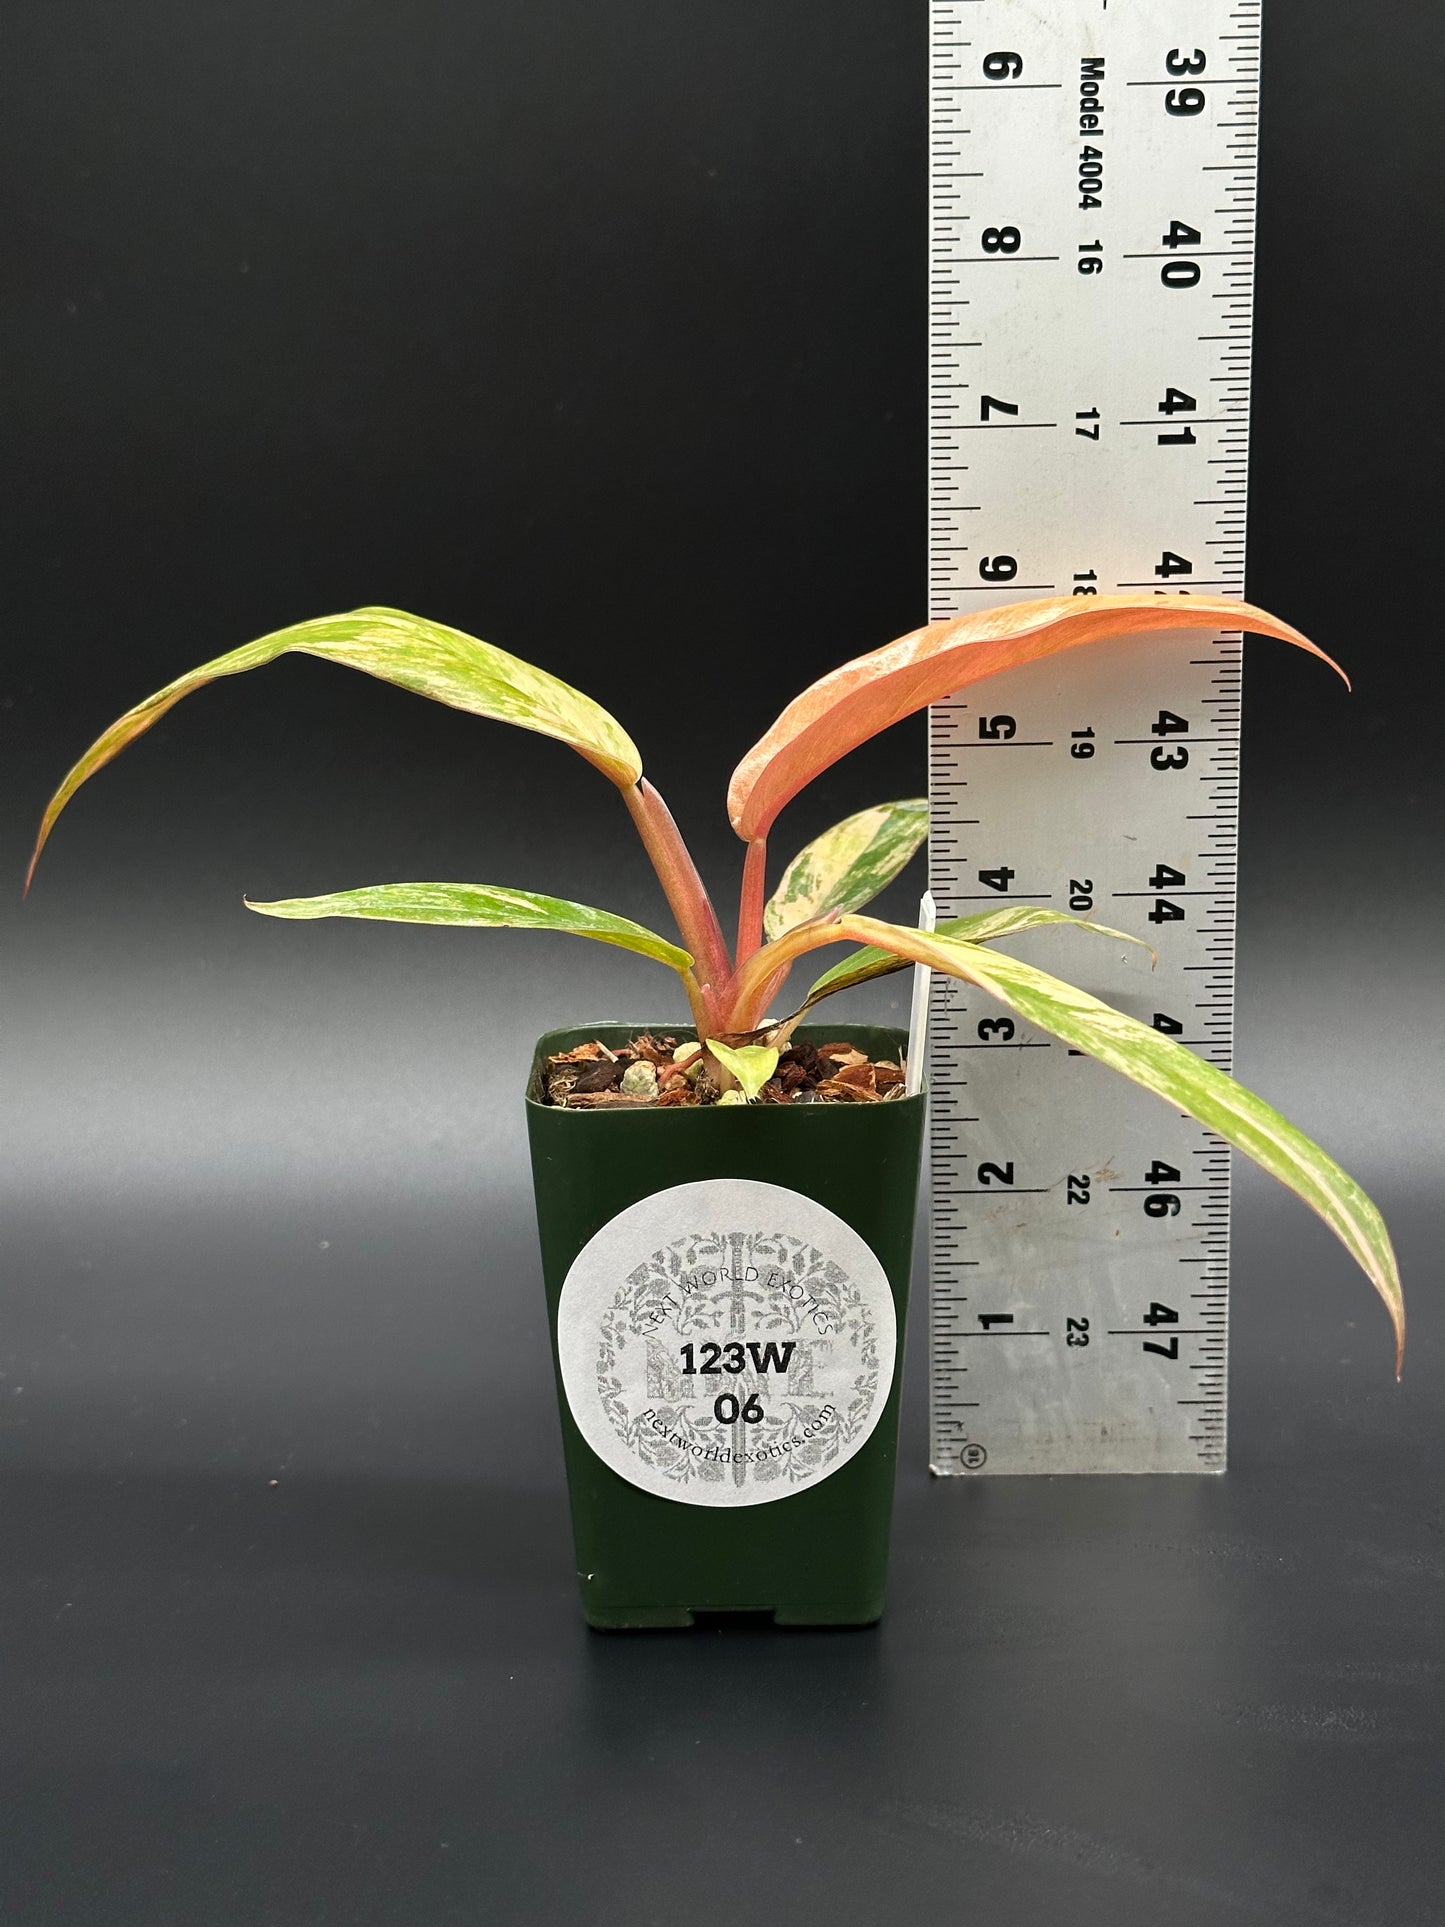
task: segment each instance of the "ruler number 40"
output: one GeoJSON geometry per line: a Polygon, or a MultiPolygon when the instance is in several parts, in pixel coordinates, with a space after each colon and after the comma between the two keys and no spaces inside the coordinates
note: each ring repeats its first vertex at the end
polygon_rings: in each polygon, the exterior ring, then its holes
{"type": "MultiPolygon", "coordinates": [[[[1198,261],[1185,255],[1165,261],[1160,271],[1161,283],[1167,288],[1178,291],[1197,286],[1202,276],[1198,261]]],[[[1161,245],[1170,249],[1199,247],[1202,242],[1202,231],[1178,219],[1171,219],[1168,231],[1161,236],[1161,245]]]]}

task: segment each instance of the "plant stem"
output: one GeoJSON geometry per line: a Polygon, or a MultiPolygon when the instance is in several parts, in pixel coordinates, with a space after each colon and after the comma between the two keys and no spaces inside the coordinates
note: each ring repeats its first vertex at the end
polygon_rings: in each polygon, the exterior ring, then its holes
{"type": "MultiPolygon", "coordinates": [[[[792,964],[785,962],[779,967],[761,984],[750,998],[751,1008],[758,1014],[749,1016],[746,1022],[739,1021],[729,1013],[729,1021],[735,1030],[741,1031],[758,1029],[766,1020],[766,1016],[790,974],[792,964]]],[[[773,946],[769,945],[765,947],[770,954],[773,946]]]]}
{"type": "Polygon", "coordinates": [[[736,965],[740,969],[762,946],[766,882],[766,837],[760,837],[748,842],[740,896],[736,950],[736,965]]]}
{"type": "Polygon", "coordinates": [[[645,779],[621,792],[667,898],[683,942],[694,956],[700,995],[710,1005],[711,995],[727,982],[732,973],[731,961],[716,913],[670,811],[656,789],[645,779]]]}
{"type": "Polygon", "coordinates": [[[839,912],[826,918],[812,919],[757,950],[745,963],[741,963],[726,990],[725,1012],[729,1028],[737,1033],[755,1029],[762,1020],[766,1006],[794,959],[809,950],[844,940],[845,933],[838,928],[839,912]]]}
{"type": "Polygon", "coordinates": [[[722,1028],[718,1013],[716,998],[699,983],[693,970],[680,973],[699,1040],[703,1040],[722,1028]]]}

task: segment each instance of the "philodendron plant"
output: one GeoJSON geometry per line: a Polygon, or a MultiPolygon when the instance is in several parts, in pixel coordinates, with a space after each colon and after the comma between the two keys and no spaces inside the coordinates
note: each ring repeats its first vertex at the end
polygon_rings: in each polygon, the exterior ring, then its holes
{"type": "Polygon", "coordinates": [[[770,897],[766,887],[767,839],[778,814],[814,777],[887,726],[994,673],[1124,633],[1241,627],[1287,641],[1338,667],[1302,634],[1258,608],[1206,595],[1168,603],[1148,594],[1022,602],[928,625],[831,672],[794,699],[737,766],[727,796],[729,819],[746,848],[735,944],[730,947],[682,837],[628,735],[597,703],[544,671],[451,627],[378,606],[300,623],[225,654],[171,683],[112,723],[71,769],[46,809],[30,873],[61,811],[85,780],[195,689],[295,651],[335,661],[449,705],[561,740],[591,762],[619,791],[671,905],[680,944],[610,912],[510,887],[453,883],[400,883],[247,906],[269,916],[298,919],[341,917],[488,927],[542,928],[594,938],[652,958],[677,972],[724,1101],[747,1102],[770,1076],[794,1025],[821,997],[917,962],[980,987],[1032,1024],[1105,1063],[1199,1120],[1299,1194],[1336,1233],[1382,1296],[1394,1323],[1397,1372],[1405,1338],[1402,1293],[1389,1236],[1376,1206],[1338,1164],[1264,1101],[1187,1048],[1087,993],[991,946],[996,940],[1044,925],[1074,924],[1118,938],[1121,934],[1044,907],[1009,905],[942,923],[931,933],[859,914],[917,850],[927,831],[927,804],[919,799],[883,804],[847,818],[796,855],[770,897]],[[842,942],[860,946],[817,980],[790,1016],[769,1018],[795,962],[810,951],[842,942]]]}

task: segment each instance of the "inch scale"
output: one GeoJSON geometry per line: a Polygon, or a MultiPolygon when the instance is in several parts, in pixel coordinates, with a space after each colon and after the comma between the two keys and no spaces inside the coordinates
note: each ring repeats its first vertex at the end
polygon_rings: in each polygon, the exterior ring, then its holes
{"type": "MultiPolygon", "coordinates": [[[[929,619],[1030,596],[1118,592],[1243,594],[1260,13],[1258,0],[933,0],[931,14],[929,619]]],[[[964,985],[935,977],[931,992],[932,1181],[931,1468],[941,1474],[1221,1471],[1225,1465],[1229,1155],[1223,1140],[964,985]]],[[[1201,633],[1096,646],[992,679],[930,712],[930,889],[940,920],[1008,899],[1050,904],[1144,938],[1158,953],[1063,929],[1018,940],[1020,954],[1230,1066],[1242,637],[1201,633]]]]}

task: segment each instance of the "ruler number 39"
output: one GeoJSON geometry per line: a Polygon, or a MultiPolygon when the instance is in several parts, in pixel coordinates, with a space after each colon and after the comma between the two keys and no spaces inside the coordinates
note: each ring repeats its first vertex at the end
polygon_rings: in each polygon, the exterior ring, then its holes
{"type": "MultiPolygon", "coordinates": [[[[1165,112],[1175,118],[1193,117],[1201,114],[1206,104],[1203,89],[1194,85],[1167,89],[1164,95],[1165,112]]],[[[1207,64],[1205,52],[1197,47],[1188,54],[1175,47],[1167,55],[1164,64],[1166,72],[1173,78],[1202,74],[1207,64]]]]}

